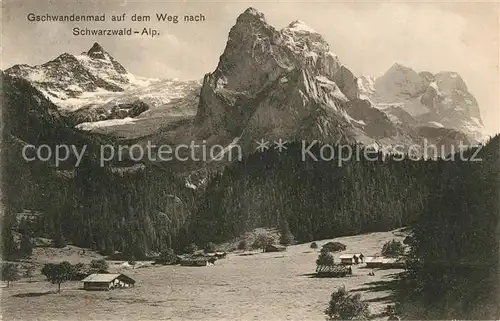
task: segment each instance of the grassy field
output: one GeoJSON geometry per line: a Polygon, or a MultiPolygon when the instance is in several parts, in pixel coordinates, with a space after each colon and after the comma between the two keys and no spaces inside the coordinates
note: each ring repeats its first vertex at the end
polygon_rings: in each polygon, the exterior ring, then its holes
{"type": "MultiPolygon", "coordinates": [[[[375,314],[381,313],[390,300],[391,293],[387,286],[398,270],[375,271],[375,276],[367,275],[371,271],[360,266],[353,269],[353,275],[345,278],[312,278],[318,252],[310,249],[308,244],[289,246],[286,252],[276,253],[260,253],[256,251],[229,254],[227,259],[217,261],[215,265],[206,267],[148,266],[133,269],[121,268],[119,264],[111,264],[111,271],[119,271],[135,279],[137,283],[134,288],[104,292],[83,291],[81,282],[70,282],[62,284],[62,293],[54,293],[56,286],[44,281],[41,275],[36,277],[32,283],[24,279],[15,283],[11,288],[2,288],[2,314],[4,320],[208,320],[292,320],[303,321],[326,320],[323,312],[327,305],[331,293],[340,286],[345,286],[347,290],[360,293],[363,299],[369,302],[371,312],[375,314]]],[[[401,239],[400,233],[383,232],[334,239],[347,245],[347,252],[362,252],[365,256],[379,253],[383,244],[392,238],[401,239]]],[[[317,242],[320,247],[330,239],[317,242]]]]}

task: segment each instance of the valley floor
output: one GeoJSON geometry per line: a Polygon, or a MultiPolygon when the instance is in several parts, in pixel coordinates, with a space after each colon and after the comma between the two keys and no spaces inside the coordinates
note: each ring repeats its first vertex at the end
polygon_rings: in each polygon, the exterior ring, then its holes
{"type": "MultiPolygon", "coordinates": [[[[2,315],[4,320],[199,320],[209,321],[260,320],[273,321],[292,320],[325,321],[323,312],[327,306],[331,292],[344,285],[348,291],[360,293],[363,300],[369,301],[371,313],[378,315],[391,300],[390,284],[393,277],[402,270],[377,270],[374,276],[369,276],[370,269],[363,268],[363,264],[353,269],[353,275],[345,278],[314,278],[315,262],[319,252],[310,249],[308,244],[289,246],[286,252],[274,253],[262,253],[255,251],[229,254],[227,258],[217,261],[214,266],[200,267],[166,266],[146,266],[133,269],[117,264],[111,264],[110,272],[118,271],[134,278],[137,282],[134,288],[104,292],[83,291],[81,282],[69,282],[62,284],[62,293],[54,293],[56,286],[44,281],[41,276],[30,282],[24,279],[15,283],[11,288],[2,288],[2,315]]],[[[347,245],[348,253],[362,253],[366,256],[378,254],[385,242],[393,238],[402,239],[403,235],[397,232],[384,232],[345,237],[334,239],[347,245]]],[[[320,247],[329,240],[316,241],[320,247]]]]}

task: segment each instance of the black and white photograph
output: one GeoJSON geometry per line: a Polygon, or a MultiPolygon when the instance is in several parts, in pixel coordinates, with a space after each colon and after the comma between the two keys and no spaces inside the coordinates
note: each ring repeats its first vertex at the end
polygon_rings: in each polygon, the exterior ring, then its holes
{"type": "Polygon", "coordinates": [[[270,321],[399,320],[500,320],[500,1],[291,0],[287,1],[199,0],[1,0],[0,73],[0,197],[0,320],[41,321],[77,320],[270,321]]]}

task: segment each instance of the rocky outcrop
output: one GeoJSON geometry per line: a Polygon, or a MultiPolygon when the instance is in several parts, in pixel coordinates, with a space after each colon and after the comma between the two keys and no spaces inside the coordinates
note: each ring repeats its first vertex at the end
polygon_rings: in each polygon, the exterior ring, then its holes
{"type": "Polygon", "coordinates": [[[120,104],[114,105],[110,112],[110,117],[108,118],[115,119],[120,119],[128,117],[135,117],[148,110],[149,109],[149,105],[140,100],[137,100],[131,103],[120,104]]]}

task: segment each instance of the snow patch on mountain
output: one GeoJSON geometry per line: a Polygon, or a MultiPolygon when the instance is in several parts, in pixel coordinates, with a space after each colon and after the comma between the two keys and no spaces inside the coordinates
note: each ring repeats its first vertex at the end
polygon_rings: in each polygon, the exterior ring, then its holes
{"type": "Polygon", "coordinates": [[[131,124],[132,124],[138,119],[136,119],[129,117],[125,117],[127,118],[120,119],[116,119],[106,120],[94,122],[87,122],[81,123],[75,126],[78,129],[85,131],[91,131],[99,128],[117,126],[131,124]]]}
{"type": "MultiPolygon", "coordinates": [[[[129,72],[96,42],[89,50],[78,55],[64,53],[53,60],[38,66],[16,65],[6,70],[6,73],[12,76],[26,79],[48,99],[56,105],[73,124],[105,120],[111,118],[135,117],[148,110],[162,108],[168,104],[167,109],[162,115],[171,113],[177,115],[194,115],[196,111],[190,107],[191,103],[179,103],[178,106],[188,106],[184,110],[171,105],[173,101],[184,99],[191,101],[198,91],[201,85],[200,81],[181,81],[173,79],[161,79],[136,76],[129,72]],[[143,105],[136,108],[131,108],[139,102],[143,105]]],[[[90,128],[87,123],[83,127],[90,128]]],[[[101,122],[96,126],[102,126],[101,122]]]]}
{"type": "Polygon", "coordinates": [[[305,33],[317,33],[315,30],[302,21],[300,20],[295,20],[288,25],[287,29],[294,32],[305,33]]]}
{"type": "Polygon", "coordinates": [[[444,128],[444,125],[438,122],[434,121],[429,121],[428,124],[434,127],[443,128],[444,128]]]}

